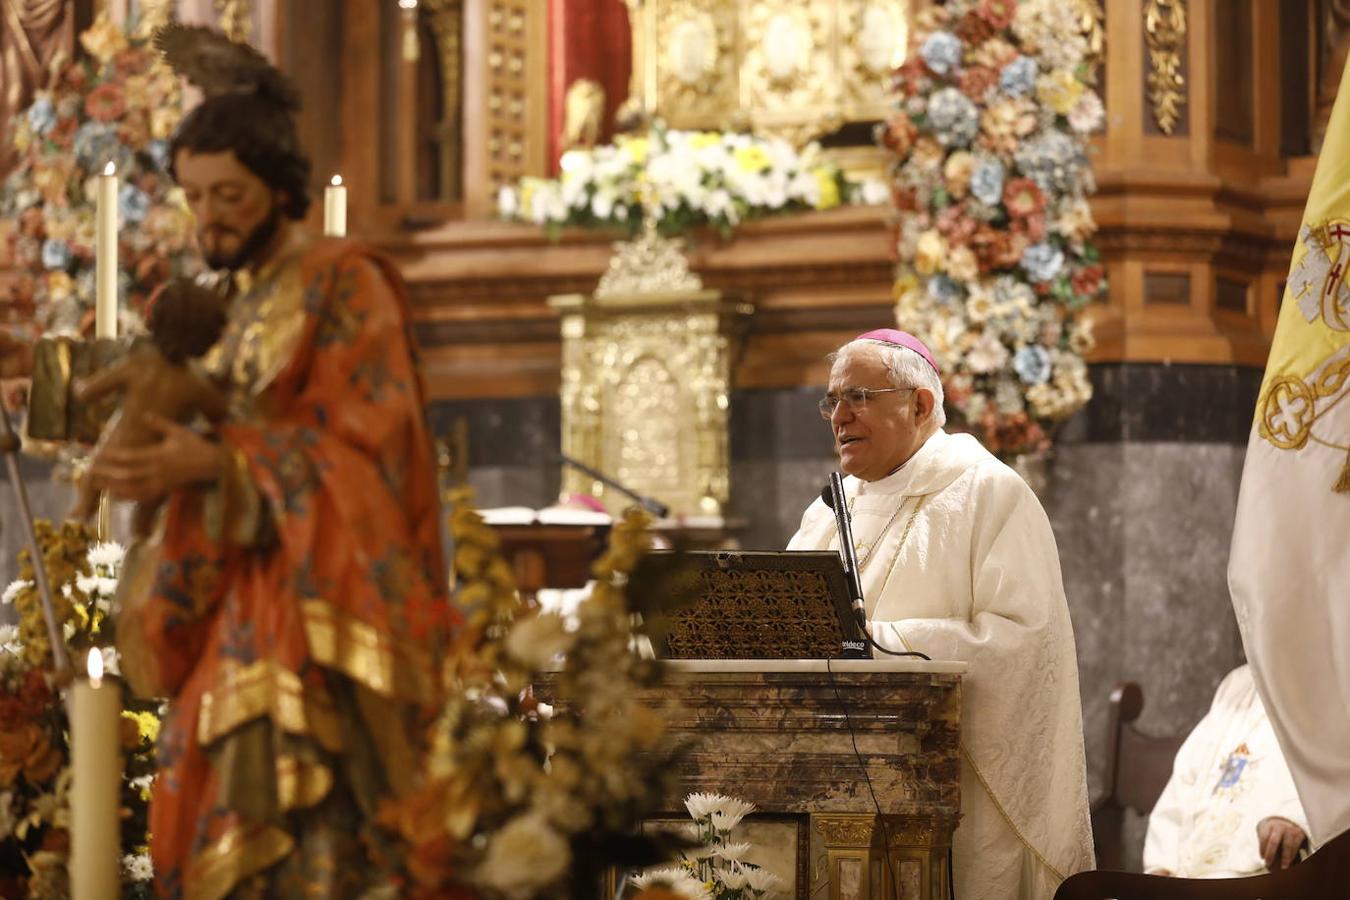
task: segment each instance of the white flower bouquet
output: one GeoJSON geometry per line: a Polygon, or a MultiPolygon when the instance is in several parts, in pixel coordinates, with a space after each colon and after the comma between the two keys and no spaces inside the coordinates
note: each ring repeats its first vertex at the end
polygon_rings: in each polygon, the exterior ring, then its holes
{"type": "Polygon", "coordinates": [[[829,209],[844,203],[884,203],[888,193],[880,182],[850,182],[836,165],[822,158],[818,145],[811,144],[799,152],[785,141],[738,133],[692,132],[657,128],[647,137],[620,137],[614,144],[566,152],[561,159],[561,176],[556,179],[526,178],[519,185],[505,187],[498,197],[499,212],[504,218],[532,222],[554,232],[566,227],[607,229],[636,233],[647,209],[656,219],[659,230],[668,237],[704,225],[727,235],[744,220],[777,214],[829,209]]]}

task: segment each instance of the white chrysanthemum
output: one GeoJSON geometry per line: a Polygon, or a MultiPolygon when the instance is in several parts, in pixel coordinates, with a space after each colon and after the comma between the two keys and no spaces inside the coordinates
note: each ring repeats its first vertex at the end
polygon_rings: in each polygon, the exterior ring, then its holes
{"type": "Polygon", "coordinates": [[[685,870],[673,868],[663,868],[649,871],[631,878],[630,882],[639,892],[655,887],[664,887],[689,900],[714,900],[703,883],[685,870]]]}
{"type": "Polygon", "coordinates": [[[734,866],[714,869],[714,877],[724,888],[733,891],[738,891],[747,886],[748,882],[745,871],[738,866],[734,866]]]}
{"type": "Polygon", "coordinates": [[[754,804],[734,798],[726,798],[724,802],[719,809],[713,811],[711,818],[712,826],[719,832],[729,832],[738,825],[745,816],[756,809],[754,804]]]}
{"type": "Polygon", "coordinates": [[[128,879],[134,882],[151,882],[154,876],[153,864],[148,854],[127,854],[122,859],[122,869],[128,879]]]}
{"type": "Polygon", "coordinates": [[[8,585],[0,596],[0,603],[7,604],[12,604],[14,600],[21,591],[31,586],[31,582],[24,580],[15,580],[8,585]]]}
{"type": "Polygon", "coordinates": [[[536,896],[563,876],[571,862],[570,850],[566,840],[541,816],[528,812],[510,821],[491,838],[484,860],[473,873],[475,881],[508,897],[523,899],[536,896]]]}
{"type": "Polygon", "coordinates": [[[87,556],[90,565],[97,568],[105,567],[114,571],[121,565],[125,555],[125,549],[118,542],[103,542],[96,544],[89,549],[87,556]]]}
{"type": "Polygon", "coordinates": [[[100,652],[105,672],[110,675],[120,677],[121,673],[120,671],[119,656],[117,650],[112,647],[101,647],[100,652]]]}
{"type": "Polygon", "coordinates": [[[22,645],[18,626],[13,624],[0,625],[0,652],[8,654],[16,654],[22,652],[22,645]]]}
{"type": "Polygon", "coordinates": [[[735,843],[729,843],[715,849],[713,855],[724,860],[738,862],[743,861],[745,857],[751,849],[751,845],[747,842],[739,842],[735,843]]]}
{"type": "Polygon", "coordinates": [[[87,595],[93,595],[97,592],[99,580],[97,576],[91,575],[77,575],[75,581],[77,589],[87,595]]]}
{"type": "Polygon", "coordinates": [[[783,881],[775,874],[761,867],[746,867],[745,872],[747,880],[747,886],[758,895],[762,895],[780,888],[783,881]]]}

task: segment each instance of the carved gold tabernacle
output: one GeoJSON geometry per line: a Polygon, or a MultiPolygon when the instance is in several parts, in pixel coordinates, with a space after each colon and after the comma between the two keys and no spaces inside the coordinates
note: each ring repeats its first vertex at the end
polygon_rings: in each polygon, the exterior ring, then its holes
{"type": "MultiPolygon", "coordinates": [[[[594,294],[550,297],[562,318],[562,452],[606,474],[634,490],[670,505],[672,515],[721,516],[730,494],[727,428],[731,369],[750,306],[725,300],[720,292],[704,289],[675,242],[664,238],[649,226],[637,240],[617,244],[614,259],[594,294]]],[[[629,505],[629,499],[575,471],[564,470],[562,492],[592,493],[614,513],[629,505]]]]}
{"type": "Polygon", "coordinates": [[[851,122],[871,122],[887,118],[888,73],[904,58],[909,32],[909,0],[625,0],[630,10],[634,60],[631,97],[639,99],[647,118],[658,117],[674,128],[747,129],[802,144],[851,122]]]}

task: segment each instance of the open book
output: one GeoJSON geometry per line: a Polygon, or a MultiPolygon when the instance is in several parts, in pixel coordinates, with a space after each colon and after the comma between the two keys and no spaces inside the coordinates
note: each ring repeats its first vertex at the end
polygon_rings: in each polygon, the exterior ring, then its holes
{"type": "Polygon", "coordinates": [[[486,525],[493,526],[541,524],[547,525],[604,526],[612,524],[612,517],[606,513],[566,506],[551,506],[537,510],[519,505],[479,510],[486,525]]]}

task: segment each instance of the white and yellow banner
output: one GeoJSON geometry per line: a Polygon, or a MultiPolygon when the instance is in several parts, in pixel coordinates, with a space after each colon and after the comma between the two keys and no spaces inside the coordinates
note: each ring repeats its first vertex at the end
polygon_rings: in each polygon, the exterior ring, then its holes
{"type": "Polygon", "coordinates": [[[1229,583],[1249,662],[1305,807],[1315,847],[1350,828],[1350,401],[1350,228],[1350,76],[1344,73],[1300,229],[1246,456],[1229,568],[1229,583]]]}

